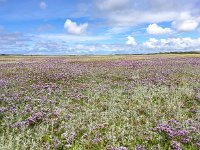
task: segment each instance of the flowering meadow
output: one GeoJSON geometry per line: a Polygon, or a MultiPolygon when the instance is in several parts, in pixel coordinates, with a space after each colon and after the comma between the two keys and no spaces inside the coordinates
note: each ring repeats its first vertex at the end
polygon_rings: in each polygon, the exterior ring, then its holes
{"type": "Polygon", "coordinates": [[[200,150],[200,54],[160,54],[158,55],[133,55],[99,56],[0,56],[0,149],[5,150],[24,150],[28,149],[35,150],[65,149],[76,150],[148,150],[152,149],[159,150],[186,150],[200,150]]]}

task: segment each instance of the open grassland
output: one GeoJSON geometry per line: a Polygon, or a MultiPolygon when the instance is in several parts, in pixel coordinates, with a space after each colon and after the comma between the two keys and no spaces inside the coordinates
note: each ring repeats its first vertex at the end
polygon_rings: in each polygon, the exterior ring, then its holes
{"type": "Polygon", "coordinates": [[[7,150],[18,149],[23,150],[28,149],[35,150],[46,149],[97,150],[133,150],[156,149],[160,150],[171,149],[178,150],[183,149],[196,150],[200,149],[200,54],[162,54],[158,55],[130,55],[108,56],[0,56],[0,149],[7,150]]]}

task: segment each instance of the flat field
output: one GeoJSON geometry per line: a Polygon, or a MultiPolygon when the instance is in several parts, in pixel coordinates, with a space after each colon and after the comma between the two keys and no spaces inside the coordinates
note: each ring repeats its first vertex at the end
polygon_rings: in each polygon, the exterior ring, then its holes
{"type": "Polygon", "coordinates": [[[200,149],[200,54],[162,54],[158,55],[129,55],[107,56],[0,56],[0,149],[7,150],[22,150],[29,149],[33,150],[48,149],[97,150],[129,150],[158,149],[162,150],[173,149],[177,150],[182,149],[196,150],[200,149]]]}

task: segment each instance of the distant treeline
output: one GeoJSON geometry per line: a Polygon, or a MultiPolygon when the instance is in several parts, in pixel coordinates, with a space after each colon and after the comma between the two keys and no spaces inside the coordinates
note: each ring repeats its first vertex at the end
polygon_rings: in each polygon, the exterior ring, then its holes
{"type": "Polygon", "coordinates": [[[186,52],[170,52],[158,53],[161,54],[200,54],[200,51],[190,51],[186,52]]]}
{"type": "MultiPolygon", "coordinates": [[[[200,54],[200,51],[190,51],[186,52],[165,52],[155,53],[141,54],[113,54],[116,55],[148,55],[163,54],[200,54]]],[[[30,55],[16,54],[0,54],[0,56],[49,56],[47,55],[30,55]]],[[[77,56],[75,55],[65,55],[68,56],[77,56]]],[[[90,54],[93,55],[95,54],[90,54]]],[[[61,56],[63,55],[58,55],[61,56]]],[[[51,56],[53,56],[52,54],[51,56]]],[[[55,56],[57,56],[56,54],[55,56]]]]}
{"type": "Polygon", "coordinates": [[[151,55],[164,54],[200,54],[200,51],[190,51],[186,52],[167,52],[153,53],[139,54],[114,54],[117,55],[151,55]]]}
{"type": "Polygon", "coordinates": [[[0,56],[22,56],[22,54],[0,54],[0,56]]]}

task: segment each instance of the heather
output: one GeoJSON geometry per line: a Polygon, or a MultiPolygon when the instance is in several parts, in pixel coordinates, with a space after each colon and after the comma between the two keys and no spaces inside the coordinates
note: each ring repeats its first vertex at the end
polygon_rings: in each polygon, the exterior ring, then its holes
{"type": "Polygon", "coordinates": [[[200,54],[178,54],[164,55],[145,55],[137,56],[133,55],[105,56],[0,56],[0,149],[85,149],[125,150],[166,149],[187,149],[196,150],[200,149],[200,54]]]}

